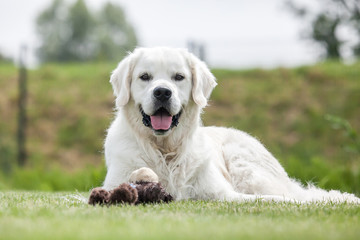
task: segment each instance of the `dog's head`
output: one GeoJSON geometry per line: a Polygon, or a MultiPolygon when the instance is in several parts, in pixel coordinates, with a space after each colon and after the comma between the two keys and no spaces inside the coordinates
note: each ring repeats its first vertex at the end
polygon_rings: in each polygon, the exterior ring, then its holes
{"type": "Polygon", "coordinates": [[[158,47],[159,48],[138,48],[121,61],[118,66],[113,72],[110,79],[116,98],[116,104],[117,108],[122,108],[132,102],[137,109],[139,116],[145,126],[151,128],[155,135],[166,135],[181,122],[183,110],[192,102],[199,108],[205,107],[212,91],[216,84],[215,78],[211,73],[205,64],[187,50],[158,47]]]}

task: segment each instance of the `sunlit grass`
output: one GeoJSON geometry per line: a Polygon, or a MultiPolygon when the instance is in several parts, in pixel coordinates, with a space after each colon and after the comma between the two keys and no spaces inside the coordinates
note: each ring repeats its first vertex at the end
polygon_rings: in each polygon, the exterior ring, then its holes
{"type": "Polygon", "coordinates": [[[201,201],[184,201],[161,205],[94,207],[85,203],[89,193],[64,192],[58,193],[28,192],[0,192],[0,239],[136,239],[140,238],[155,239],[238,239],[242,238],[261,239],[357,239],[360,235],[360,206],[347,204],[311,204],[303,205],[287,203],[266,203],[262,202],[240,203],[201,201]]]}

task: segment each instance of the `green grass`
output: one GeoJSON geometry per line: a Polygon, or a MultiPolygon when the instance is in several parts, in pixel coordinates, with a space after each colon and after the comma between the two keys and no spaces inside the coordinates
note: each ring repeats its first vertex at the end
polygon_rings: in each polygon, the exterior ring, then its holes
{"type": "Polygon", "coordinates": [[[334,205],[330,204],[316,204],[300,205],[288,203],[265,203],[261,202],[243,203],[200,201],[182,201],[165,205],[93,207],[77,199],[80,195],[86,200],[88,193],[61,192],[55,193],[31,192],[0,192],[0,239],[145,239],[277,239],[360,239],[360,206],[347,204],[334,205]]]}
{"type": "Polygon", "coordinates": [[[13,189],[34,190],[34,189],[42,191],[62,191],[67,190],[88,191],[88,190],[101,185],[104,180],[106,172],[105,166],[99,166],[87,165],[83,169],[70,172],[65,170],[60,167],[54,167],[48,168],[37,166],[39,167],[33,167],[21,168],[17,167],[12,169],[11,171],[4,174],[0,174],[0,189],[7,190],[13,189]]]}

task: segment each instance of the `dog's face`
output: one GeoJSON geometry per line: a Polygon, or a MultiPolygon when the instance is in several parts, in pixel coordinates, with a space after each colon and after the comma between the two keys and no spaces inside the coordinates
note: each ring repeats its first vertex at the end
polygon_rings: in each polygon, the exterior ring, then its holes
{"type": "Polygon", "coordinates": [[[142,124],[152,129],[154,134],[158,136],[167,135],[181,122],[183,110],[188,106],[190,101],[194,101],[198,107],[202,108],[207,105],[207,100],[216,84],[215,79],[204,63],[185,50],[181,49],[159,48],[141,48],[136,50],[122,61],[112,75],[110,80],[114,88],[114,92],[117,97],[116,103],[118,108],[125,106],[132,100],[138,110],[139,118],[142,118],[142,124]]]}
{"type": "Polygon", "coordinates": [[[139,107],[144,119],[144,124],[152,128],[157,135],[164,133],[177,125],[183,109],[189,102],[192,85],[191,70],[182,53],[178,51],[171,51],[163,54],[156,49],[150,49],[149,51],[145,51],[136,64],[132,74],[131,95],[135,103],[139,107]]]}

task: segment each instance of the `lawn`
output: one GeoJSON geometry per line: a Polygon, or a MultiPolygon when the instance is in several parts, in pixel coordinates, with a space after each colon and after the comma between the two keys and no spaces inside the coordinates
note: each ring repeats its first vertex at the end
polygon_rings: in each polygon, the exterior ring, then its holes
{"type": "Polygon", "coordinates": [[[261,202],[241,203],[198,201],[182,201],[169,204],[138,206],[128,206],[94,207],[87,204],[86,199],[89,193],[65,192],[48,193],[40,192],[5,191],[0,193],[0,239],[138,239],[142,238],[155,239],[279,239],[360,239],[360,205],[342,204],[338,205],[328,204],[313,204],[301,205],[290,203],[267,203],[261,202]]]}

